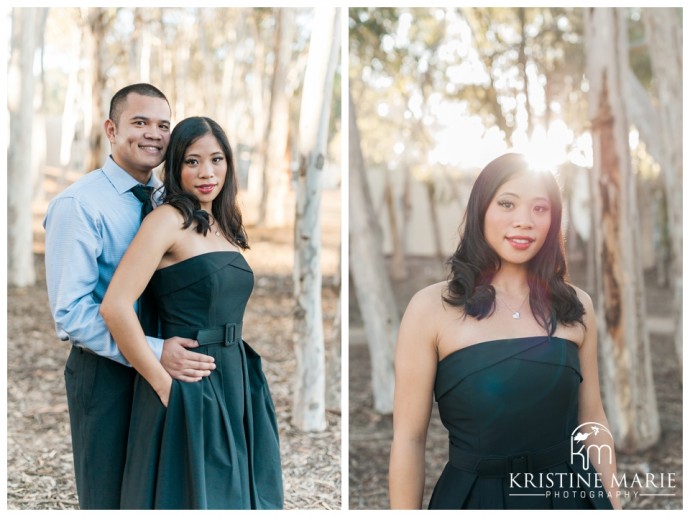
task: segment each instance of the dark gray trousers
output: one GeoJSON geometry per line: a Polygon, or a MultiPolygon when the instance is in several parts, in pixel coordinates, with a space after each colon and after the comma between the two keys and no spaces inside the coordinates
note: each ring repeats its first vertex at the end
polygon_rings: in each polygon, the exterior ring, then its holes
{"type": "Polygon", "coordinates": [[[64,371],[71,430],[75,473],[80,509],[120,509],[120,494],[127,447],[135,369],[72,346],[64,371]]]}

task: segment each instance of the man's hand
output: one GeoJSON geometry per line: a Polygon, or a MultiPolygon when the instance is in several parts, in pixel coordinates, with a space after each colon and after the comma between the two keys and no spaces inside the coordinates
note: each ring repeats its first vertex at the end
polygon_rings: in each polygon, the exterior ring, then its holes
{"type": "Polygon", "coordinates": [[[187,348],[194,348],[199,346],[195,340],[186,338],[174,337],[164,340],[160,363],[174,379],[186,382],[196,382],[209,375],[215,369],[214,358],[205,354],[188,351],[187,348]]]}

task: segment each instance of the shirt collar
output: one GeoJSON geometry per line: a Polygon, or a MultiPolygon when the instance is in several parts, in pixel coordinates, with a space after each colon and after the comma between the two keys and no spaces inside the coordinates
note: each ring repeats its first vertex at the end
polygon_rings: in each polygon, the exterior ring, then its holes
{"type": "MultiPolygon", "coordinates": [[[[129,191],[133,187],[140,183],[113,161],[112,156],[109,156],[102,168],[104,174],[119,194],[122,194],[129,191]]],[[[150,180],[146,185],[156,188],[156,189],[162,185],[162,182],[157,178],[155,174],[151,174],[150,180]]]]}

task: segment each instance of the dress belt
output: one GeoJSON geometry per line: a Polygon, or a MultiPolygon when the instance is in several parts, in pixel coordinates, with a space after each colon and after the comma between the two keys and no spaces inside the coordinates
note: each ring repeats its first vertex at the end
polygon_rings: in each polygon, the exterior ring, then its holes
{"type": "Polygon", "coordinates": [[[461,449],[451,443],[449,449],[449,463],[459,469],[473,472],[482,477],[509,477],[511,473],[521,473],[538,472],[559,464],[569,462],[570,446],[570,439],[550,447],[535,451],[527,451],[508,456],[485,456],[461,449]]]}
{"type": "Polygon", "coordinates": [[[242,323],[227,323],[215,327],[200,329],[194,327],[190,327],[175,325],[165,325],[165,331],[166,335],[173,336],[187,337],[198,341],[199,345],[206,346],[218,345],[221,346],[230,346],[238,344],[242,341],[242,323]]]}

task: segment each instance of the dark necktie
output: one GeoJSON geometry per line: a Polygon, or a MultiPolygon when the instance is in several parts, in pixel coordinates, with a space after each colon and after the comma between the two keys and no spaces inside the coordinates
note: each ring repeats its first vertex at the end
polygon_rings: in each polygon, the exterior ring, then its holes
{"type": "Polygon", "coordinates": [[[154,187],[145,186],[138,184],[130,189],[138,200],[142,202],[141,216],[141,220],[153,210],[153,207],[151,195],[154,187]]]}
{"type": "MultiPolygon", "coordinates": [[[[142,294],[138,301],[138,317],[146,336],[158,337],[158,320],[156,306],[152,296],[148,287],[147,287],[142,294]]],[[[145,216],[153,210],[152,198],[151,197],[153,187],[138,184],[130,189],[137,199],[142,202],[141,215],[142,221],[145,216]]]]}

